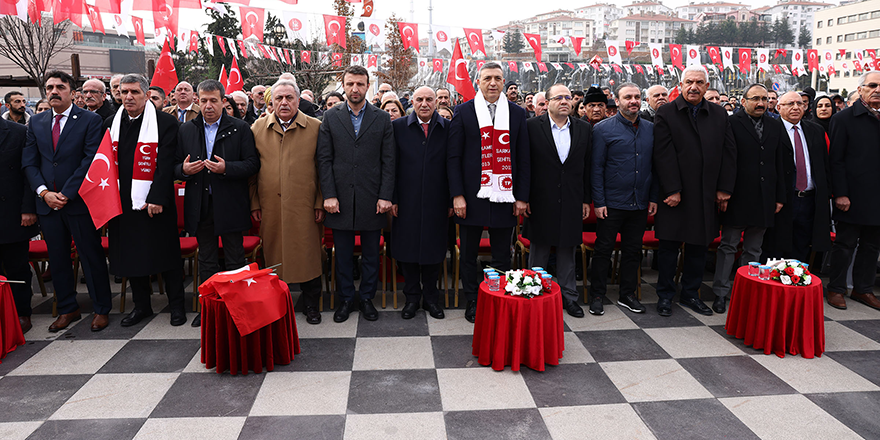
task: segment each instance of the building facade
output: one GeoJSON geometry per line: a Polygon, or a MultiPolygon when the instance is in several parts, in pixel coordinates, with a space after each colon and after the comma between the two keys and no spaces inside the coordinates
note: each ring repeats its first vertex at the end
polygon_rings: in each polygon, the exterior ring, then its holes
{"type": "Polygon", "coordinates": [[[697,22],[669,15],[639,14],[622,17],[611,23],[609,35],[611,39],[621,41],[628,40],[637,41],[641,44],[656,43],[675,43],[675,35],[681,27],[692,30],[697,22]]]}
{"type": "MultiPolygon", "coordinates": [[[[794,41],[797,42],[800,37],[801,26],[805,25],[809,29],[812,25],[814,28],[814,16],[815,12],[835,5],[832,4],[815,1],[784,1],[784,0],[768,8],[761,13],[768,17],[770,23],[784,18],[788,18],[789,24],[794,34],[794,41]]],[[[815,33],[815,29],[811,32],[815,33]]]]}
{"type": "Polygon", "coordinates": [[[880,0],[865,0],[815,11],[813,19],[813,47],[822,54],[826,51],[830,51],[835,61],[835,73],[829,78],[828,89],[839,92],[845,88],[850,94],[856,91],[858,78],[863,73],[855,69],[854,60],[859,60],[859,54],[865,59],[872,59],[865,50],[872,49],[880,53],[880,0]],[[846,52],[841,56],[840,50],[846,52]]]}
{"type": "Polygon", "coordinates": [[[592,20],[593,24],[590,42],[607,37],[612,22],[624,15],[624,10],[612,4],[604,4],[600,3],[589,6],[580,7],[575,9],[575,14],[579,17],[592,20]]]}

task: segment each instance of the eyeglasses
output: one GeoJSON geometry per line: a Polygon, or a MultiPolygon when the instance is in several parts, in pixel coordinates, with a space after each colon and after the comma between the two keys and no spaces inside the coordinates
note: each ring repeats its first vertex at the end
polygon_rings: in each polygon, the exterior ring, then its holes
{"type": "Polygon", "coordinates": [[[554,101],[562,101],[562,100],[566,101],[570,101],[574,98],[572,96],[568,96],[558,95],[547,99],[554,101]]]}
{"type": "Polygon", "coordinates": [[[802,102],[790,102],[788,103],[783,103],[777,104],[777,107],[784,107],[797,106],[802,108],[806,108],[807,106],[808,105],[802,102]]]}
{"type": "Polygon", "coordinates": [[[378,93],[383,94],[390,91],[391,90],[378,90],[377,94],[378,93]]]}
{"type": "Polygon", "coordinates": [[[98,90],[83,90],[83,93],[86,94],[93,94],[97,95],[102,94],[102,92],[98,90]]]}
{"type": "Polygon", "coordinates": [[[868,84],[864,84],[860,87],[864,87],[868,89],[873,89],[877,88],[880,84],[876,83],[866,83],[868,84]]]}
{"type": "Polygon", "coordinates": [[[754,96],[749,98],[744,98],[742,99],[747,100],[753,102],[763,102],[765,103],[769,101],[769,97],[764,97],[754,96]]]}

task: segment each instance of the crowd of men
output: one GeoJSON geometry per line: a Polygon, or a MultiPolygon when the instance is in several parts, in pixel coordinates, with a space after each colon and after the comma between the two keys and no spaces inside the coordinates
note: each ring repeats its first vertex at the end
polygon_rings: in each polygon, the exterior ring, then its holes
{"type": "Polygon", "coordinates": [[[371,79],[367,69],[351,65],[342,74],[342,91],[320,97],[299,88],[292,74],[283,74],[274,84],[228,95],[220,81],[182,82],[168,93],[135,73],[113,77],[108,98],[103,81],[87,80],[80,89],[71,75],[55,70],[46,76],[46,108],[31,115],[20,92],[6,94],[0,126],[1,168],[11,170],[0,175],[0,258],[9,279],[26,281],[12,286],[23,331],[30,330],[31,275],[28,266],[28,241],[41,232],[47,246],[59,316],[48,328],[54,333],[81,319],[71,261],[71,239],[75,244],[94,310],[91,330],[107,328],[110,305],[109,273],[130,280],[135,308],[120,323],[131,327],[151,315],[151,277],[162,274],[174,326],[186,323],[174,181],[186,182],[181,228],[199,242],[198,280],[245,265],[244,234],[258,222],[266,266],[278,265],[280,279],[298,286],[307,323],[318,324],[324,254],[322,241],[331,229],[339,301],[332,319],[342,323],[357,309],[367,321],[380,317],[373,303],[380,271],[380,248],[384,241],[405,277],[403,319],[411,319],[421,307],[436,320],[444,317],[437,283],[447,257],[451,224],[457,225],[466,320],[474,322],[482,273],[477,256],[483,248],[491,253],[491,268],[510,270],[515,229],[523,219],[522,234],[529,242],[529,266],[554,266],[567,314],[584,317],[578,301],[575,254],[586,226],[596,224],[588,305],[590,314],[603,315],[612,252],[620,250],[618,304],[635,313],[647,312],[636,296],[644,233],[652,217],[658,248],[657,314],[670,317],[681,255],[680,305],[705,315],[725,312],[734,267],[775,256],[809,261],[811,252],[831,251],[827,302],[846,309],[847,271],[853,261],[851,298],[880,310],[872,291],[880,244],[880,214],[871,194],[880,183],[880,72],[864,73],[850,102],[809,91],[778,94],[757,83],[747,87],[738,101],[711,88],[707,72],[697,65],[683,70],[679,95],[670,101],[667,88],[627,83],[613,89],[592,87],[583,92],[556,83],[540,93],[521,96],[516,82],[505,82],[502,66],[490,61],[479,70],[477,98],[454,106],[449,90],[421,87],[399,98],[389,84],[381,84],[372,103],[366,100],[371,79]],[[107,129],[117,151],[121,213],[107,224],[107,254],[79,191],[107,129]],[[709,248],[717,246],[712,308],[698,297],[709,248]],[[832,218],[837,230],[832,247],[832,218]]]}

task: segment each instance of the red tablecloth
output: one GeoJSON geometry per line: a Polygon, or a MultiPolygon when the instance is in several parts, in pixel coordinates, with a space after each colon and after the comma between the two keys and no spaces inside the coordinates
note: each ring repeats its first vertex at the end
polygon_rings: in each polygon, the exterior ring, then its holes
{"type": "Polygon", "coordinates": [[[478,357],[478,362],[485,366],[491,365],[493,369],[500,371],[510,364],[512,371],[519,371],[521,363],[537,371],[545,371],[545,364],[558,365],[564,349],[564,332],[562,300],[559,285],[553,282],[551,293],[529,299],[505,295],[503,288],[497,292],[490,292],[485,282],[481,283],[478,295],[478,304],[473,337],[473,355],[478,357]]]}
{"type": "Polygon", "coordinates": [[[233,375],[241,373],[246,375],[250,370],[260,374],[264,368],[268,371],[273,371],[275,364],[284,365],[289,364],[300,351],[300,346],[297,334],[293,304],[288,294],[286,303],[287,312],[282,318],[242,338],[224,303],[217,297],[201,297],[202,308],[201,323],[201,360],[208,369],[216,367],[217,374],[228,370],[233,375]]]}
{"type": "MultiPolygon", "coordinates": [[[[18,318],[17,310],[14,302],[14,298],[9,283],[0,283],[0,360],[4,359],[6,355],[25,343],[25,341],[18,318]]],[[[0,276],[0,280],[6,280],[4,276],[0,276]]]]}
{"type": "Polygon", "coordinates": [[[727,334],[744,339],[745,345],[750,345],[757,349],[764,349],[765,354],[775,353],[778,357],[784,357],[786,352],[793,355],[801,354],[806,359],[823,354],[825,343],[823,306],[824,300],[822,283],[818,276],[813,276],[811,286],[785,286],[774,280],[765,281],[748,275],[748,265],[737,269],[726,325],[727,334]]]}

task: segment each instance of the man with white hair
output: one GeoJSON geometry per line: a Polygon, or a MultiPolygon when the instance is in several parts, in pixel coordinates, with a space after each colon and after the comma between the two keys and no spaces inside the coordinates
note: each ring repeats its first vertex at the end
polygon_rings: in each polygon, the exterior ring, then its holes
{"type": "MultiPolygon", "coordinates": [[[[303,112],[307,115],[311,117],[316,117],[318,108],[314,101],[314,96],[312,90],[302,90],[302,99],[299,100],[299,110],[303,112]]],[[[294,85],[296,83],[295,78],[293,81],[294,85]]]]}
{"type": "Polygon", "coordinates": [[[545,92],[540,92],[534,95],[533,102],[535,110],[535,117],[544,115],[547,111],[548,105],[548,101],[547,101],[545,92]]]}
{"type": "Polygon", "coordinates": [[[112,76],[110,82],[111,92],[111,96],[113,103],[113,108],[114,114],[122,105],[122,99],[120,89],[120,85],[123,74],[117,74],[112,76]]]}
{"type": "Polygon", "coordinates": [[[102,80],[95,79],[90,79],[85,82],[83,86],[83,92],[85,96],[87,109],[101,116],[102,120],[106,120],[110,116],[114,114],[112,106],[106,99],[106,87],[102,80]]]}
{"type": "Polygon", "coordinates": [[[251,88],[251,101],[248,105],[244,120],[251,125],[265,112],[267,107],[264,98],[266,87],[262,85],[257,85],[251,88]]]}
{"type": "Polygon", "coordinates": [[[653,123],[655,113],[660,106],[668,102],[668,91],[663,85],[655,85],[648,88],[646,93],[648,107],[639,113],[639,117],[653,123]]]}
{"type": "Polygon", "coordinates": [[[239,90],[232,93],[231,95],[243,118],[247,114],[248,104],[248,98],[246,94],[242,91],[239,90]]]}
{"type": "Polygon", "coordinates": [[[174,92],[177,102],[175,105],[166,107],[163,111],[176,117],[180,123],[188,122],[194,119],[199,115],[200,111],[199,105],[194,102],[195,97],[192,85],[185,81],[181,81],[176,87],[174,92]]]}
{"type": "Polygon", "coordinates": [[[708,73],[700,66],[689,66],[683,72],[680,86],[681,94],[674,101],[658,108],[654,117],[654,144],[653,161],[660,188],[659,202],[655,225],[656,235],[659,240],[658,263],[659,273],[657,291],[659,298],[657,309],[660,316],[672,316],[672,298],[676,294],[675,279],[679,251],[684,243],[684,255],[680,304],[705,315],[711,315],[713,311],[698,299],[708,246],[719,234],[718,210],[724,211],[733,191],[736,178],[736,145],[727,114],[721,106],[711,104],[703,98],[709,86],[708,73]]]}

